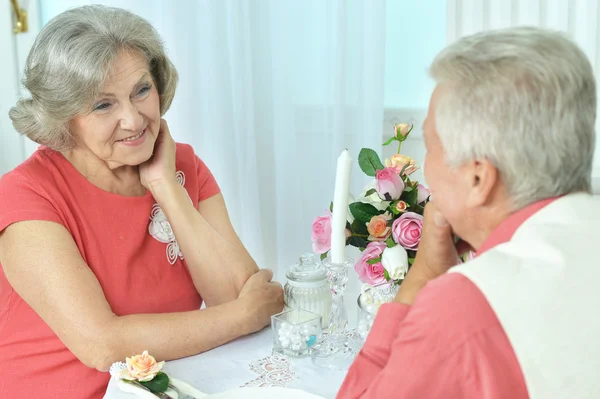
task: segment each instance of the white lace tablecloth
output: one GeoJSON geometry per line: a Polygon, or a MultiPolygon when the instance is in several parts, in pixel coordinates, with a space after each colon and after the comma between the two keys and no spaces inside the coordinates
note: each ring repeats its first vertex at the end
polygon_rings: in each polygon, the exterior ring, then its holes
{"type": "MultiPolygon", "coordinates": [[[[302,358],[272,357],[272,331],[270,326],[260,332],[239,339],[205,353],[182,359],[167,362],[164,369],[166,373],[186,382],[205,393],[217,393],[240,387],[275,386],[300,389],[313,394],[334,399],[348,371],[336,371],[322,368],[313,364],[310,358],[302,358]]],[[[356,299],[360,290],[360,284],[354,272],[350,271],[348,286],[344,299],[349,321],[349,328],[356,328],[357,312],[356,299]]],[[[115,381],[110,381],[104,399],[135,399],[134,395],[125,393],[119,390],[115,381]]]]}
{"type": "MultiPolygon", "coordinates": [[[[166,373],[186,382],[206,393],[217,393],[244,386],[256,387],[261,386],[276,386],[301,389],[307,392],[329,398],[334,398],[342,383],[346,372],[329,370],[314,365],[310,358],[291,358],[280,356],[271,356],[272,342],[272,332],[270,326],[260,332],[237,340],[202,354],[182,359],[167,362],[164,369],[166,373]]],[[[118,390],[115,380],[110,381],[104,399],[132,399],[136,396],[118,390]]]]}

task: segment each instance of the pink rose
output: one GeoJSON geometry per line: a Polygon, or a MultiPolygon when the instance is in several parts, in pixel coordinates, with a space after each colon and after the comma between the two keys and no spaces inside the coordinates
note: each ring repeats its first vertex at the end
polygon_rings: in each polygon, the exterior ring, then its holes
{"type": "Polygon", "coordinates": [[[330,250],[331,246],[331,213],[328,209],[325,215],[321,216],[315,218],[312,225],[312,232],[311,237],[313,249],[313,252],[317,254],[321,254],[325,253],[330,250]]]}
{"type": "Polygon", "coordinates": [[[354,267],[361,281],[368,284],[373,285],[386,282],[384,271],[385,270],[381,262],[370,264],[366,261],[373,259],[380,258],[387,245],[382,242],[370,242],[356,262],[354,267]]]}
{"type": "Polygon", "coordinates": [[[393,167],[399,175],[404,169],[404,176],[408,176],[415,172],[415,171],[419,169],[417,165],[415,160],[408,156],[398,154],[394,154],[389,159],[385,159],[384,163],[386,167],[393,167]],[[403,168],[408,164],[408,165],[405,169],[403,168]]]}
{"type": "Polygon", "coordinates": [[[418,192],[417,203],[421,203],[425,201],[429,198],[430,194],[430,190],[421,184],[417,184],[419,185],[417,186],[418,192]]]}
{"type": "Polygon", "coordinates": [[[155,358],[147,353],[149,351],[144,351],[141,355],[137,355],[130,358],[126,358],[126,362],[127,368],[121,371],[120,375],[122,379],[131,380],[135,380],[144,382],[152,380],[162,369],[165,363],[164,361],[156,362],[155,358]]]}
{"type": "Polygon", "coordinates": [[[380,197],[388,201],[395,200],[399,198],[403,191],[405,186],[403,181],[394,168],[391,167],[387,167],[382,170],[377,170],[376,175],[376,190],[380,197]]]}
{"type": "Polygon", "coordinates": [[[408,212],[403,214],[397,219],[394,222],[392,226],[392,233],[394,241],[406,249],[411,250],[417,250],[420,241],[423,224],[423,216],[413,212],[408,212]]]}
{"type": "Polygon", "coordinates": [[[369,234],[368,240],[373,241],[385,241],[389,236],[391,232],[391,228],[388,224],[388,221],[391,220],[391,216],[387,211],[385,214],[373,216],[367,225],[367,229],[370,235],[369,234]]]}

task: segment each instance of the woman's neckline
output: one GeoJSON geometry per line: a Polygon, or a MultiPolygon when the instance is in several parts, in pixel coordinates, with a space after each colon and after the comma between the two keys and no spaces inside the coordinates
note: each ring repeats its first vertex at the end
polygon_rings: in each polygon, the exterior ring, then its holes
{"type": "Polygon", "coordinates": [[[59,162],[65,165],[66,172],[74,178],[79,183],[95,191],[104,195],[120,199],[134,199],[147,198],[152,196],[148,189],[144,195],[132,195],[134,196],[120,194],[106,190],[93,183],[82,174],[61,152],[42,146],[38,150],[50,156],[56,157],[59,162]]]}

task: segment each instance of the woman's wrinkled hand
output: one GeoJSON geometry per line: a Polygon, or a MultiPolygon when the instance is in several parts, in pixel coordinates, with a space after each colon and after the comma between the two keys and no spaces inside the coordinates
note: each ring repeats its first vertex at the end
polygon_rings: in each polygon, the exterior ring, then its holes
{"type": "Polygon", "coordinates": [[[175,161],[176,145],[171,135],[166,121],[161,119],[159,132],[155,143],[153,156],[150,159],[139,166],[140,180],[144,187],[154,194],[158,187],[169,186],[176,183],[175,171],[175,161]]]}
{"type": "Polygon", "coordinates": [[[280,283],[271,281],[273,276],[272,270],[262,269],[250,277],[242,288],[240,292],[238,300],[242,301],[244,305],[244,312],[248,325],[249,332],[256,332],[269,325],[271,316],[282,311],[284,306],[283,291],[282,287],[280,283]]]}

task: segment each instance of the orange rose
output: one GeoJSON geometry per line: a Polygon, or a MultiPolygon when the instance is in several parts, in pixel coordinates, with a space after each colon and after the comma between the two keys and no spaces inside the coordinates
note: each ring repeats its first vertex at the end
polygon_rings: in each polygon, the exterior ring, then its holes
{"type": "Polygon", "coordinates": [[[394,168],[398,174],[401,172],[405,165],[408,165],[404,171],[404,175],[408,176],[415,172],[415,171],[419,169],[417,165],[415,160],[410,157],[404,155],[396,154],[389,158],[385,160],[385,166],[394,168]]]}
{"type": "Polygon", "coordinates": [[[398,213],[402,213],[406,211],[408,207],[408,204],[404,201],[399,201],[395,204],[395,208],[398,213]]]}
{"type": "Polygon", "coordinates": [[[155,358],[147,353],[149,351],[144,351],[141,355],[137,355],[126,359],[127,368],[121,371],[121,378],[129,380],[135,380],[143,382],[152,380],[162,369],[165,363],[164,361],[160,362],[156,362],[155,358]]]}
{"type": "Polygon", "coordinates": [[[368,238],[371,241],[385,241],[389,236],[391,232],[391,228],[388,224],[388,222],[391,218],[388,212],[384,213],[386,214],[373,216],[367,225],[367,229],[370,234],[368,238]]]}
{"type": "Polygon", "coordinates": [[[405,139],[409,132],[410,132],[411,126],[405,123],[399,123],[401,124],[394,125],[394,129],[395,135],[398,139],[405,139]]]}

